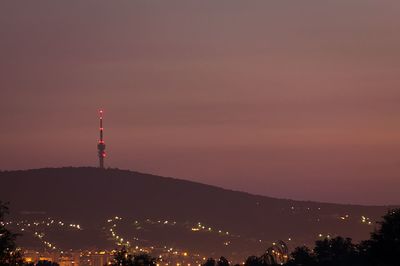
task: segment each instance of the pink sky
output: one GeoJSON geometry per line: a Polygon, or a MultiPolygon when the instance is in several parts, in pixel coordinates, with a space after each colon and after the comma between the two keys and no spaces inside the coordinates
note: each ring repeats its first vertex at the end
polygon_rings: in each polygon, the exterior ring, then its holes
{"type": "Polygon", "coordinates": [[[105,109],[105,138],[108,156],[105,163],[109,166],[181,178],[264,195],[296,199],[369,204],[400,204],[400,51],[400,2],[363,0],[308,1],[58,1],[5,1],[0,4],[0,120],[2,124],[0,132],[0,169],[20,169],[44,167],[97,165],[96,148],[98,133],[97,109],[101,106],[105,109]]]}

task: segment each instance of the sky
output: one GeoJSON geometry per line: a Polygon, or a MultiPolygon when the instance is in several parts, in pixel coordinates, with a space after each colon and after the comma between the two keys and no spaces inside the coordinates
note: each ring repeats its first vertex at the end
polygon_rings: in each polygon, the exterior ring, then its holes
{"type": "Polygon", "coordinates": [[[273,197],[330,202],[376,205],[385,204],[400,204],[400,113],[400,0],[365,0],[241,1],[231,0],[175,1],[63,1],[41,0],[37,1],[0,1],[0,169],[7,170],[67,166],[97,166],[98,110],[103,107],[106,147],[106,166],[180,178],[273,197]]]}

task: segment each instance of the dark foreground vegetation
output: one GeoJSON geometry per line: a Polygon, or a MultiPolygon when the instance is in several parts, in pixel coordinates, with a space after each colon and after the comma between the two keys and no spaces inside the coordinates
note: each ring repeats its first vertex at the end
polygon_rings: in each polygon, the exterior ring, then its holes
{"type": "MultiPolygon", "coordinates": [[[[315,247],[311,248],[304,246],[298,247],[290,254],[284,242],[280,241],[268,249],[260,256],[251,256],[246,259],[245,266],[266,266],[275,265],[298,266],[400,266],[400,209],[395,209],[389,211],[378,224],[378,228],[371,234],[370,239],[356,244],[349,238],[338,237],[315,241],[315,247]]],[[[8,207],[0,201],[0,266],[11,265],[32,265],[24,262],[20,249],[16,247],[15,240],[18,235],[13,233],[6,229],[3,223],[4,215],[8,213],[8,207]]],[[[157,259],[147,254],[131,254],[124,248],[116,252],[110,265],[121,266],[156,266],[157,259]]],[[[209,258],[202,266],[227,266],[231,265],[228,259],[222,257],[217,260],[209,258]]],[[[57,263],[42,261],[35,264],[38,266],[42,265],[57,266],[57,263]]]]}
{"type": "Polygon", "coordinates": [[[123,248],[115,253],[114,258],[111,264],[113,266],[123,266],[121,265],[128,266],[156,266],[156,263],[157,259],[149,255],[144,253],[138,254],[133,255],[128,253],[124,246],[123,248]]]}
{"type": "Polygon", "coordinates": [[[7,265],[22,265],[23,261],[22,256],[19,250],[16,246],[15,242],[17,235],[7,230],[3,224],[4,215],[8,213],[8,207],[0,202],[0,266],[7,265]]]}
{"type": "MultiPolygon", "coordinates": [[[[339,237],[315,241],[315,246],[311,249],[305,246],[297,247],[291,254],[287,254],[287,249],[283,242],[277,244],[277,248],[270,248],[262,256],[251,256],[246,259],[245,266],[264,266],[275,265],[298,266],[400,266],[400,209],[396,209],[388,212],[378,224],[378,228],[372,233],[369,240],[365,240],[358,244],[354,244],[350,238],[339,237]]],[[[210,258],[203,266],[221,266],[221,260],[226,260],[222,257],[218,262],[210,258]]]]}

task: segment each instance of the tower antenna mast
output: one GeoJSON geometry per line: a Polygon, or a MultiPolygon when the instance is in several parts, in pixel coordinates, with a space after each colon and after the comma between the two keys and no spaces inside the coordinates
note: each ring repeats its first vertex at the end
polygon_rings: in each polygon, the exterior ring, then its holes
{"type": "Polygon", "coordinates": [[[97,146],[98,148],[99,166],[99,168],[104,169],[104,159],[106,155],[105,150],[105,143],[103,137],[103,110],[100,110],[99,113],[100,125],[99,132],[100,130],[99,142],[97,146]]]}

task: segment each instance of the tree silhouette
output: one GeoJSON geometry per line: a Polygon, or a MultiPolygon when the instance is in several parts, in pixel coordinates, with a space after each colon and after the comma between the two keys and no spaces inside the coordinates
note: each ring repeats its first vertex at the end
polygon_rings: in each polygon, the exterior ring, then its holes
{"type": "MultiPolygon", "coordinates": [[[[304,246],[296,248],[291,255],[291,259],[284,265],[289,266],[400,266],[400,209],[395,209],[390,211],[383,217],[383,221],[378,223],[379,227],[372,233],[370,239],[362,242],[358,245],[353,244],[350,238],[337,237],[332,239],[328,238],[314,242],[316,247],[312,250],[304,246]]],[[[281,264],[278,260],[286,251],[285,245],[279,245],[279,243],[271,247],[260,257],[254,256],[248,257],[244,266],[263,266],[281,264]]]]}
{"type": "Polygon", "coordinates": [[[138,266],[155,266],[156,264],[156,259],[147,254],[143,253],[141,254],[135,255],[133,259],[133,265],[138,266]]]}
{"type": "Polygon", "coordinates": [[[360,246],[360,251],[363,255],[367,264],[364,265],[383,266],[396,266],[400,265],[400,209],[389,210],[385,216],[383,216],[383,221],[378,223],[380,227],[374,231],[371,235],[371,240],[363,241],[360,246]]]}
{"type": "Polygon", "coordinates": [[[266,252],[259,257],[255,256],[250,256],[246,259],[245,266],[259,266],[278,265],[282,265],[286,263],[289,257],[287,245],[282,241],[281,240],[276,243],[275,243],[265,251],[266,252]]]}
{"type": "Polygon", "coordinates": [[[114,257],[110,265],[115,266],[155,266],[156,264],[156,259],[144,253],[135,255],[129,254],[129,253],[126,248],[127,247],[122,247],[121,250],[117,251],[114,255],[114,257]]]}
{"type": "Polygon", "coordinates": [[[7,265],[23,265],[23,260],[19,250],[17,250],[15,242],[17,235],[11,232],[5,228],[4,223],[4,216],[9,213],[8,206],[0,201],[0,266],[7,265]]]}
{"type": "Polygon", "coordinates": [[[225,257],[221,256],[217,263],[217,266],[229,266],[230,264],[229,262],[225,257]]]}
{"type": "Polygon", "coordinates": [[[208,258],[206,262],[203,264],[201,265],[204,266],[214,266],[216,265],[216,261],[212,258],[208,258]]]}
{"type": "Polygon", "coordinates": [[[314,249],[315,256],[318,262],[318,265],[325,266],[344,266],[357,265],[358,256],[357,247],[352,242],[350,238],[337,237],[332,239],[325,238],[324,240],[320,240],[316,241],[316,245],[314,249]]]}
{"type": "Polygon", "coordinates": [[[114,266],[125,265],[123,266],[133,265],[132,259],[132,255],[128,254],[128,253],[125,246],[121,248],[123,249],[117,251],[114,255],[114,257],[111,265],[116,265],[114,266]]]}
{"type": "Polygon", "coordinates": [[[312,266],[317,265],[317,262],[315,257],[312,252],[308,247],[304,246],[300,247],[298,247],[294,250],[292,254],[292,259],[286,264],[289,266],[312,266]]]}
{"type": "Polygon", "coordinates": [[[259,258],[261,260],[261,264],[266,265],[281,265],[287,262],[288,260],[289,254],[288,248],[285,242],[281,240],[277,241],[279,242],[273,244],[272,246],[268,248],[264,254],[259,258]]]}
{"type": "Polygon", "coordinates": [[[245,266],[262,266],[262,263],[261,263],[259,258],[256,256],[250,256],[246,259],[245,264],[245,266]]]}

